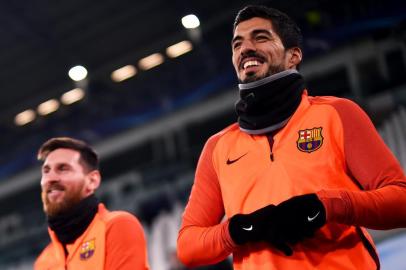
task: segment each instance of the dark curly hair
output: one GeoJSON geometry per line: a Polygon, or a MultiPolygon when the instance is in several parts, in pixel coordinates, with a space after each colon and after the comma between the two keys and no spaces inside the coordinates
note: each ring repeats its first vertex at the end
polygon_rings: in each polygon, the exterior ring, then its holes
{"type": "Polygon", "coordinates": [[[273,27],[275,31],[279,36],[285,48],[288,49],[294,47],[298,47],[302,50],[303,37],[300,29],[295,22],[289,16],[282,12],[276,9],[258,5],[248,5],[239,11],[236,17],[234,23],[233,30],[234,32],[239,23],[248,20],[252,18],[257,17],[268,19],[272,22],[273,27]]]}

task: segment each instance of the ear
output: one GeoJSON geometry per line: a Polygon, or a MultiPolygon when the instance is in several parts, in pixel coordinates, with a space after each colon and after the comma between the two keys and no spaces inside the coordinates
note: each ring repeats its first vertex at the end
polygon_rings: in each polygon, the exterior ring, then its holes
{"type": "Polygon", "coordinates": [[[101,175],[99,170],[94,170],[90,172],[89,172],[86,177],[87,179],[87,186],[86,188],[89,193],[94,193],[95,190],[99,187],[101,180],[101,175]]]}
{"type": "Polygon", "coordinates": [[[293,47],[289,49],[288,48],[287,57],[287,68],[292,69],[296,69],[296,67],[302,60],[302,52],[300,48],[298,47],[293,47]]]}

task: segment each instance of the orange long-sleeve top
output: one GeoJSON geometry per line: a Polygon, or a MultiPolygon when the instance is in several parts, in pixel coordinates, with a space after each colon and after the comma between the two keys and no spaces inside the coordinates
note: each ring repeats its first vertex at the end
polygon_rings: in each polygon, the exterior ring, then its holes
{"type": "Polygon", "coordinates": [[[309,97],[305,91],[300,105],[285,127],[273,135],[274,144],[270,146],[266,135],[250,135],[240,131],[238,125],[234,124],[211,137],[207,142],[198,161],[194,183],[188,203],[186,207],[178,237],[178,258],[189,267],[217,263],[233,253],[234,269],[277,269],[281,266],[291,269],[354,269],[355,266],[367,269],[378,264],[372,241],[364,229],[358,230],[357,226],[375,229],[388,229],[406,226],[406,178],[399,163],[381,139],[369,118],[356,104],[346,99],[331,97],[309,97]],[[292,257],[283,256],[270,247],[262,244],[254,244],[246,246],[238,246],[233,243],[228,231],[228,219],[238,213],[249,213],[268,204],[277,204],[293,196],[311,192],[315,192],[326,208],[327,224],[315,238],[294,247],[295,252],[292,257]],[[304,131],[310,134],[320,134],[321,143],[319,149],[307,152],[299,147],[300,138],[304,131]],[[227,164],[227,160],[237,160],[232,164],[227,164]],[[369,251],[365,244],[365,238],[369,245],[369,251]],[[271,153],[274,160],[269,159],[271,153]]]}
{"type": "Polygon", "coordinates": [[[86,231],[73,243],[66,246],[66,255],[63,247],[53,231],[49,229],[51,239],[51,243],[48,245],[37,259],[34,266],[34,270],[42,270],[46,269],[51,270],[70,269],[78,270],[82,269],[117,270],[148,270],[147,251],[146,241],[142,227],[137,218],[129,213],[122,211],[115,211],[111,212],[106,209],[103,204],[99,204],[98,212],[86,231]]]}

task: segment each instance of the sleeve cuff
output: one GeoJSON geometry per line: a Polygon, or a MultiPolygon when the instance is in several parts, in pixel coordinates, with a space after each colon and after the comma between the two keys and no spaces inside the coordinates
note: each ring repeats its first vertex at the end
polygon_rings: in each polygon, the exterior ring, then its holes
{"type": "Polygon", "coordinates": [[[326,212],[326,218],[327,222],[334,222],[346,224],[350,225],[351,221],[351,202],[350,198],[346,192],[342,190],[321,190],[316,193],[325,208],[326,212]]]}

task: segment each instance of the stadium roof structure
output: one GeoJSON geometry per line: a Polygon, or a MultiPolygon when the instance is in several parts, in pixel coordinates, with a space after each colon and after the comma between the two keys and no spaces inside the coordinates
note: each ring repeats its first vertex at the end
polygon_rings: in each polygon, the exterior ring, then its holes
{"type": "MultiPolygon", "coordinates": [[[[70,135],[93,141],[104,138],[129,126],[138,124],[175,109],[181,104],[196,102],[220,88],[235,85],[230,58],[230,43],[233,19],[236,13],[248,1],[188,1],[184,0],[166,1],[162,0],[140,1],[77,0],[67,1],[35,0],[27,2],[0,1],[0,90],[0,125],[2,154],[0,158],[1,178],[20,169],[33,160],[35,148],[49,136],[70,135]],[[193,48],[189,53],[178,58],[172,58],[166,51],[168,47],[185,40],[190,42],[193,48]],[[61,98],[64,93],[77,88],[84,88],[85,99],[70,106],[62,104],[61,98]],[[136,71],[135,76],[121,82],[112,81],[111,72],[131,64],[136,71]],[[79,82],[71,81],[67,71],[76,64],[86,66],[88,73],[87,79],[79,82]],[[201,21],[200,29],[190,31],[182,26],[181,18],[189,14],[196,14],[201,21]],[[162,64],[150,69],[143,67],[139,60],[156,53],[160,54],[162,64]],[[22,126],[15,126],[15,116],[28,109],[34,113],[34,121],[22,126]],[[55,113],[39,113],[38,105],[53,99],[55,113]],[[19,161],[10,164],[15,158],[19,161]]],[[[332,3],[324,0],[288,1],[250,1],[249,4],[262,4],[278,8],[289,14],[299,23],[305,35],[305,57],[319,54],[331,50],[341,44],[366,35],[372,35],[376,38],[394,33],[405,28],[406,8],[404,1],[340,1],[332,3]]]]}

